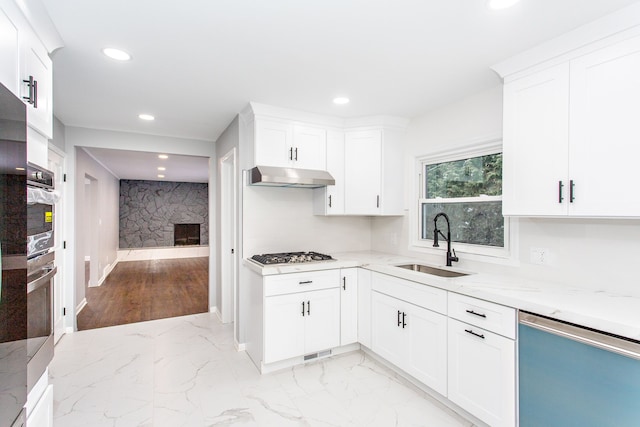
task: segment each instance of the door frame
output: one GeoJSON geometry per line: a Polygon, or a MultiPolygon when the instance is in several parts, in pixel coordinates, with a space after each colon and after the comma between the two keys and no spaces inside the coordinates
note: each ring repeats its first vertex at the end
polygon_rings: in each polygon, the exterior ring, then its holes
{"type": "Polygon", "coordinates": [[[65,189],[66,153],[54,145],[49,144],[47,167],[54,173],[55,181],[55,189],[60,195],[59,200],[55,203],[54,210],[54,216],[55,244],[54,248],[55,256],[55,261],[58,271],[53,280],[54,285],[53,289],[53,321],[54,343],[58,342],[66,332],[65,317],[66,313],[65,304],[65,278],[67,267],[64,251],[65,245],[64,215],[65,189]],[[58,167],[53,168],[51,164],[51,158],[55,158],[58,167]]]}
{"type": "Polygon", "coordinates": [[[221,279],[220,288],[221,292],[220,317],[223,323],[229,323],[235,321],[237,310],[237,281],[238,274],[237,225],[237,163],[236,148],[234,147],[219,160],[221,193],[220,200],[220,212],[221,266],[221,279]]]}

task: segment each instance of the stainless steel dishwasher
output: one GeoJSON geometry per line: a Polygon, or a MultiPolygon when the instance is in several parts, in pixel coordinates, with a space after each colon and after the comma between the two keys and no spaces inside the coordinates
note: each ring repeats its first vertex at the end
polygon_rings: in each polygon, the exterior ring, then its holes
{"type": "Polygon", "coordinates": [[[522,311],[519,314],[519,427],[565,427],[569,426],[592,427],[640,427],[640,342],[627,339],[522,311]]]}

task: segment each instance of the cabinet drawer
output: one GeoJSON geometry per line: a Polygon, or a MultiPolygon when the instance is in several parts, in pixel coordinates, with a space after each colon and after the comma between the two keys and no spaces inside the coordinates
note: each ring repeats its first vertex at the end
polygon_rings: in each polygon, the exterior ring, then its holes
{"type": "Polygon", "coordinates": [[[335,270],[314,271],[302,273],[296,273],[267,276],[264,279],[264,297],[293,293],[333,288],[340,287],[340,270],[335,270]]]}
{"type": "Polygon", "coordinates": [[[448,316],[457,319],[469,324],[477,326],[512,339],[516,338],[516,309],[459,294],[450,291],[448,301],[448,316]]]}
{"type": "Polygon", "coordinates": [[[447,292],[441,289],[386,275],[378,273],[372,273],[372,289],[379,292],[410,303],[442,314],[447,314],[447,292]]]}

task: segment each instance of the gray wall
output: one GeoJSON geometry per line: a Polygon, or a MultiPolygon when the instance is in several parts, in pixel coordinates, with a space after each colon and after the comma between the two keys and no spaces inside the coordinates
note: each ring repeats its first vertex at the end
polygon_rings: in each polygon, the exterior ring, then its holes
{"type": "Polygon", "coordinates": [[[120,180],[120,204],[119,248],[159,247],[174,246],[174,224],[191,223],[200,224],[200,245],[209,245],[208,183],[192,183],[149,181],[120,180]]]}

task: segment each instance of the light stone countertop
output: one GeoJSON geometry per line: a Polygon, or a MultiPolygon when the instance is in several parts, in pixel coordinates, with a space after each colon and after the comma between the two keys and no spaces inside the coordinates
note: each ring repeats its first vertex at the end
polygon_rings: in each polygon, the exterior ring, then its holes
{"type": "MultiPolygon", "coordinates": [[[[375,252],[348,252],[333,254],[335,261],[287,265],[261,266],[246,259],[243,264],[262,276],[342,268],[362,267],[370,270],[481,299],[607,332],[640,341],[640,296],[614,294],[601,290],[589,290],[562,284],[523,279],[516,276],[505,276],[481,273],[475,273],[455,278],[445,278],[400,268],[395,265],[406,263],[425,263],[419,259],[375,252]]],[[[455,271],[465,271],[454,267],[455,271]]]]}

